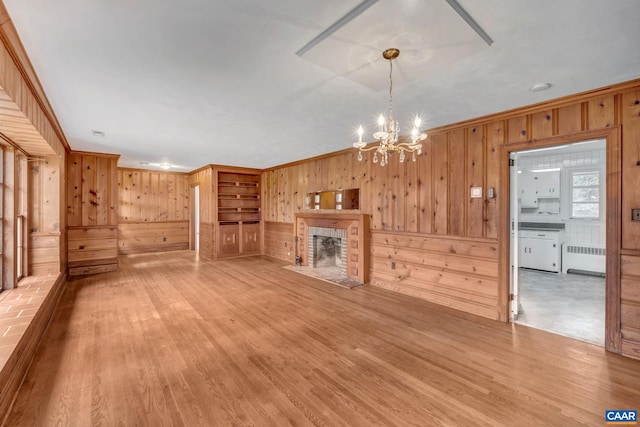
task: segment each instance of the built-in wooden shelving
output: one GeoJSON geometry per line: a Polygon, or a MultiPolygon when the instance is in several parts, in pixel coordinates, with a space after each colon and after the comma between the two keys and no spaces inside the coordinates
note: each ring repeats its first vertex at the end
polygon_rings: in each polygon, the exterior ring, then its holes
{"type": "Polygon", "coordinates": [[[242,173],[232,171],[217,171],[217,215],[219,235],[217,256],[230,256],[256,253],[260,251],[260,231],[261,211],[260,188],[260,174],[242,173]]]}
{"type": "Polygon", "coordinates": [[[261,217],[259,175],[242,174],[238,173],[218,172],[218,221],[222,224],[253,223],[259,223],[261,217]]]}

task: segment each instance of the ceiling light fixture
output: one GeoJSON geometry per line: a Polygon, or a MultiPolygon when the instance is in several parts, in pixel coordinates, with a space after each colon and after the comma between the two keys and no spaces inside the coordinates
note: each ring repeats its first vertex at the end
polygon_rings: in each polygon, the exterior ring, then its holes
{"type": "Polygon", "coordinates": [[[385,166],[388,162],[388,157],[389,153],[399,152],[399,161],[404,163],[405,157],[405,152],[412,153],[412,160],[416,162],[416,156],[421,154],[422,150],[422,145],[420,142],[426,138],[427,134],[420,132],[421,120],[420,116],[415,116],[413,127],[410,138],[412,142],[398,142],[399,138],[399,123],[393,117],[392,80],[393,62],[399,55],[400,51],[395,48],[386,49],[382,54],[383,58],[389,61],[390,66],[389,81],[390,79],[389,94],[389,112],[388,121],[381,113],[378,119],[378,131],[373,134],[374,138],[379,141],[378,145],[367,147],[367,143],[362,140],[364,130],[361,125],[358,129],[359,140],[352,145],[359,150],[358,156],[358,160],[362,161],[362,152],[374,150],[373,163],[378,163],[378,155],[381,155],[380,165],[385,166]]]}
{"type": "Polygon", "coordinates": [[[550,172],[554,172],[562,170],[559,168],[545,168],[543,169],[532,169],[531,172],[537,173],[550,172]]]}
{"type": "Polygon", "coordinates": [[[551,88],[552,85],[549,83],[537,83],[530,87],[530,89],[531,91],[536,92],[543,91],[548,89],[551,88]]]}

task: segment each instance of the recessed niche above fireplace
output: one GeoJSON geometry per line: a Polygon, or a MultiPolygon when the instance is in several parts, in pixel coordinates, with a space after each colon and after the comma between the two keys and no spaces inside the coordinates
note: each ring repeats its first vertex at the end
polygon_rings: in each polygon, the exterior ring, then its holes
{"type": "Polygon", "coordinates": [[[329,210],[359,210],[359,189],[339,189],[337,190],[330,190],[307,193],[305,197],[305,209],[318,210],[324,209],[329,210]]]}

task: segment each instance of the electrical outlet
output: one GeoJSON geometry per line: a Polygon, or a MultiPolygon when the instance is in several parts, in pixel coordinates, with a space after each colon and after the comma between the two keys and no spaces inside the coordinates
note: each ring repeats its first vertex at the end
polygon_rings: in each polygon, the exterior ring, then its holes
{"type": "Polygon", "coordinates": [[[391,262],[391,269],[395,270],[396,268],[396,264],[395,262],[391,262]]]}
{"type": "Polygon", "coordinates": [[[632,209],[632,221],[640,221],[640,209],[636,208],[634,209],[632,209]]]}

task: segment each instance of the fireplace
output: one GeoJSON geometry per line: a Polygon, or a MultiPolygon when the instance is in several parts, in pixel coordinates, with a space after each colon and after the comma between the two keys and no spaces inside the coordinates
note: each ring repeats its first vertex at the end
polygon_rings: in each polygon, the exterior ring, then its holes
{"type": "Polygon", "coordinates": [[[302,212],[296,214],[297,255],[301,266],[318,272],[335,274],[352,282],[362,284],[367,282],[368,277],[368,230],[369,216],[358,213],[329,212],[323,213],[317,212],[302,212]]]}
{"type": "Polygon", "coordinates": [[[341,229],[318,227],[308,227],[308,237],[309,247],[308,251],[309,257],[309,265],[315,268],[332,269],[335,275],[347,277],[347,255],[348,241],[346,229],[341,229]]]}

